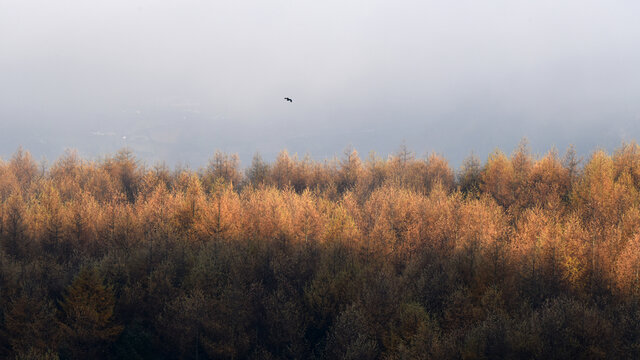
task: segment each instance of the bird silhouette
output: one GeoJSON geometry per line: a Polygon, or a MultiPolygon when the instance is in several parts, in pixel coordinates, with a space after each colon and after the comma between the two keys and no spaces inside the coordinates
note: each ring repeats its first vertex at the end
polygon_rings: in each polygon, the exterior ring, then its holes
{"type": "Polygon", "coordinates": [[[293,100],[291,98],[287,97],[284,98],[284,99],[289,102],[293,102],[293,100]]]}

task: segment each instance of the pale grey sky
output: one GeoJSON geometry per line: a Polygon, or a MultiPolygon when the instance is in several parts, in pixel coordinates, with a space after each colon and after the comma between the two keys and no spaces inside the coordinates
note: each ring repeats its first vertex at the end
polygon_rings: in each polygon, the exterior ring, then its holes
{"type": "Polygon", "coordinates": [[[434,151],[445,155],[456,167],[472,150],[483,159],[497,146],[509,153],[522,137],[527,137],[535,153],[557,146],[562,152],[571,142],[584,153],[601,146],[611,150],[624,141],[640,139],[640,3],[636,1],[544,0],[466,1],[290,0],[252,1],[178,0],[0,0],[0,155],[6,159],[20,144],[36,156],[53,160],[70,146],[89,158],[113,152],[126,144],[150,164],[159,159],[201,167],[216,149],[239,153],[245,167],[257,150],[270,160],[283,148],[320,159],[340,153],[350,143],[364,156],[372,149],[383,155],[396,150],[403,141],[419,155],[434,151]],[[284,96],[293,97],[294,103],[284,102],[284,96]]]}

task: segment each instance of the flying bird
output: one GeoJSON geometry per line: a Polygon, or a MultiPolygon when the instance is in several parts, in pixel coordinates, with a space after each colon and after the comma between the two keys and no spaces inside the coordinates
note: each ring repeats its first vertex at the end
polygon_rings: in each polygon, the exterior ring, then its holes
{"type": "Polygon", "coordinates": [[[293,100],[291,98],[287,97],[284,98],[284,99],[289,102],[293,102],[293,100]]]}

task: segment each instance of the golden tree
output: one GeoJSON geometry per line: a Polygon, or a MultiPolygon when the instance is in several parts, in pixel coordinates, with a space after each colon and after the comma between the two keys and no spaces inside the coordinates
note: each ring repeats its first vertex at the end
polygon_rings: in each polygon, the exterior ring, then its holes
{"type": "Polygon", "coordinates": [[[8,312],[4,316],[4,320],[6,331],[6,335],[13,352],[17,355],[29,353],[42,355],[52,351],[57,351],[58,343],[60,339],[59,323],[56,318],[56,310],[52,303],[46,300],[40,300],[25,294],[12,301],[8,312]]]}
{"type": "Polygon", "coordinates": [[[640,231],[629,241],[617,260],[615,278],[618,289],[623,295],[631,297],[632,299],[636,301],[640,300],[640,231]]]}
{"type": "Polygon", "coordinates": [[[516,175],[511,161],[500,151],[496,149],[489,157],[485,166],[482,176],[481,190],[493,196],[500,205],[507,207],[511,205],[515,200],[516,175]]]}
{"type": "Polygon", "coordinates": [[[347,190],[352,190],[356,184],[362,170],[362,164],[360,159],[356,150],[350,147],[346,149],[345,148],[344,157],[340,165],[338,185],[338,191],[342,193],[347,190]]]}
{"type": "Polygon", "coordinates": [[[32,180],[34,180],[38,173],[38,167],[31,155],[28,151],[24,151],[20,146],[14,154],[9,163],[9,170],[14,174],[22,188],[22,190],[26,190],[30,184],[32,180]]]}
{"type": "Polygon", "coordinates": [[[101,358],[106,347],[115,340],[122,331],[123,327],[114,323],[114,311],[115,299],[112,289],[105,284],[95,269],[84,268],[77,275],[73,281],[66,289],[63,299],[60,303],[62,328],[65,336],[65,343],[76,358],[101,358]]]}
{"type": "Polygon", "coordinates": [[[271,169],[270,179],[272,184],[279,188],[283,188],[291,184],[291,180],[294,170],[295,162],[298,160],[294,157],[293,159],[286,150],[282,150],[278,155],[275,163],[271,169]]]}
{"type": "Polygon", "coordinates": [[[445,191],[452,191],[454,184],[454,174],[447,161],[444,157],[436,154],[431,154],[428,158],[426,164],[426,180],[425,178],[426,189],[429,193],[434,187],[438,182],[445,191]]]}
{"type": "Polygon", "coordinates": [[[532,204],[547,208],[555,208],[559,206],[562,199],[566,199],[570,188],[570,181],[569,171],[563,167],[555,151],[550,151],[541,159],[534,163],[529,175],[529,184],[530,188],[529,197],[526,202],[532,204]]]}
{"type": "Polygon", "coordinates": [[[25,220],[26,211],[26,207],[20,193],[15,193],[9,197],[6,202],[2,204],[2,218],[3,222],[2,227],[4,234],[0,233],[0,235],[4,235],[3,244],[1,244],[7,253],[19,256],[24,255],[24,251],[27,247],[26,240],[27,224],[25,220]]]}
{"type": "Polygon", "coordinates": [[[239,185],[242,175],[239,170],[240,162],[239,158],[237,154],[225,154],[218,150],[217,149],[212,159],[210,159],[204,178],[204,182],[207,188],[214,185],[217,179],[223,179],[224,182],[230,184],[239,185]]]}

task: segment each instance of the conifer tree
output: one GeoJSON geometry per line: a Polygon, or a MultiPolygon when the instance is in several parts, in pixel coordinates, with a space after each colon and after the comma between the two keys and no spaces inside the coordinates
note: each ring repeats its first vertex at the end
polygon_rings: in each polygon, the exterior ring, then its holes
{"type": "Polygon", "coordinates": [[[61,311],[62,328],[64,332],[67,347],[77,359],[102,358],[105,350],[117,337],[122,332],[123,327],[115,324],[113,317],[114,313],[115,298],[111,287],[104,284],[102,279],[95,269],[83,268],[67,288],[63,299],[60,303],[61,311]]]}

